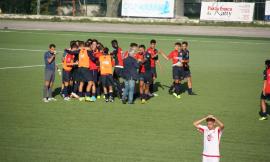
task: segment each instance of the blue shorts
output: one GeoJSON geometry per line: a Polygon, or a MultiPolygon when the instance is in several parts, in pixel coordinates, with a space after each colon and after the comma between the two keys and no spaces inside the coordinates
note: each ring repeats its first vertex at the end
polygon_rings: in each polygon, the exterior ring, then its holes
{"type": "Polygon", "coordinates": [[[83,82],[87,82],[91,81],[91,74],[89,69],[88,68],[80,67],[79,69],[80,81],[83,82]]]}
{"type": "Polygon", "coordinates": [[[89,70],[90,74],[91,78],[90,76],[90,81],[92,81],[96,83],[98,79],[97,80],[98,75],[98,71],[96,70],[90,70],[90,72],[89,70]]]}
{"type": "Polygon", "coordinates": [[[69,82],[71,80],[72,76],[70,71],[65,71],[63,68],[62,75],[62,82],[69,82]]]}
{"type": "Polygon", "coordinates": [[[157,78],[157,76],[156,67],[151,67],[151,71],[152,75],[153,78],[157,78]]]}
{"type": "Polygon", "coordinates": [[[114,84],[113,76],[111,74],[109,75],[102,75],[100,76],[101,82],[103,86],[104,87],[113,86],[114,84]]]}
{"type": "Polygon", "coordinates": [[[140,81],[144,81],[144,83],[149,84],[152,82],[153,82],[152,73],[150,72],[146,72],[144,73],[140,73],[139,75],[139,79],[140,81]]]}
{"type": "Polygon", "coordinates": [[[177,66],[173,66],[172,72],[173,76],[173,79],[176,80],[182,80],[184,77],[184,71],[182,67],[177,66]]]}

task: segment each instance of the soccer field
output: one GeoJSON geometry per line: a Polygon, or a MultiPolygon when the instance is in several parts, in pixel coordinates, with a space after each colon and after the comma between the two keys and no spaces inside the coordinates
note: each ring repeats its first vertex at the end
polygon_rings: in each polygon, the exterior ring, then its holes
{"type": "MultiPolygon", "coordinates": [[[[0,161],[55,161],[132,162],[136,161],[145,162],[155,161],[170,162],[196,162],[201,161],[202,143],[202,137],[195,129],[192,124],[193,121],[208,114],[212,114],[224,121],[225,129],[221,141],[222,162],[265,162],[270,161],[270,125],[269,121],[258,121],[259,101],[263,79],[264,60],[270,57],[270,39],[250,38],[188,36],[102,33],[30,31],[0,30],[0,90],[0,161]],[[148,46],[150,39],[157,39],[157,48],[169,53],[174,47],[174,42],[187,40],[190,44],[191,58],[191,70],[193,78],[193,88],[198,96],[188,96],[185,92],[179,100],[168,94],[168,86],[172,83],[171,68],[171,63],[160,57],[163,70],[158,70],[158,97],[152,98],[147,104],[143,105],[137,100],[135,105],[122,105],[118,98],[115,103],[106,103],[102,100],[92,103],[80,102],[76,100],[65,102],[57,95],[58,102],[42,103],[42,97],[43,77],[44,67],[35,65],[43,65],[43,56],[50,43],[55,43],[59,55],[57,60],[59,64],[63,49],[68,47],[70,40],[85,40],[89,38],[96,38],[109,47],[111,39],[117,39],[121,47],[126,50],[131,42],[142,43],[148,46]]],[[[57,75],[55,87],[58,92],[61,82],[61,78],[57,75]]]]}

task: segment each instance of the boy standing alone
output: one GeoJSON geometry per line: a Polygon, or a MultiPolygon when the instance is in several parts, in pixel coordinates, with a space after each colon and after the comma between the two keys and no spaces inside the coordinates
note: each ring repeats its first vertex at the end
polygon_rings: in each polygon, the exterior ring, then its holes
{"type": "Polygon", "coordinates": [[[56,66],[55,61],[56,57],[56,53],[55,48],[57,47],[53,44],[50,44],[49,47],[49,51],[48,51],[44,54],[45,70],[45,82],[43,90],[43,101],[46,102],[52,101],[56,101],[56,99],[52,97],[52,93],[53,85],[55,78],[55,72],[56,66]]]}

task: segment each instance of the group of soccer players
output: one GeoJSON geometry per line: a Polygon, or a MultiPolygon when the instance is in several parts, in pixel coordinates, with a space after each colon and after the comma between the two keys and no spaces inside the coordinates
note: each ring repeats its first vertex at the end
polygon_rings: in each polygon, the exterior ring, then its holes
{"type": "MultiPolygon", "coordinates": [[[[133,104],[134,102],[133,96],[136,94],[135,83],[138,82],[139,92],[142,104],[152,97],[156,96],[154,84],[157,75],[156,64],[160,65],[159,60],[159,55],[161,55],[167,60],[172,59],[172,64],[173,82],[169,90],[170,94],[172,94],[177,98],[181,98],[180,94],[183,92],[180,85],[181,81],[187,78],[188,82],[188,95],[196,95],[192,91],[192,86],[191,75],[188,63],[189,63],[189,57],[188,42],[176,42],[174,48],[168,56],[161,50],[156,50],[157,40],[151,40],[148,48],[144,45],[139,45],[136,43],[130,43],[130,47],[127,51],[123,51],[116,40],[111,41],[112,50],[111,51],[96,39],[89,39],[86,41],[82,41],[78,40],[70,42],[70,47],[64,50],[64,54],[62,58],[62,89],[61,93],[65,101],[68,101],[72,98],[76,98],[82,101],[94,102],[101,97],[102,92],[106,102],[114,102],[114,97],[119,97],[123,103],[133,104]]],[[[43,93],[43,101],[46,102],[57,100],[52,97],[52,89],[55,76],[55,68],[58,68],[55,62],[56,54],[55,50],[56,46],[52,43],[44,56],[45,66],[45,83],[43,93]]]]}

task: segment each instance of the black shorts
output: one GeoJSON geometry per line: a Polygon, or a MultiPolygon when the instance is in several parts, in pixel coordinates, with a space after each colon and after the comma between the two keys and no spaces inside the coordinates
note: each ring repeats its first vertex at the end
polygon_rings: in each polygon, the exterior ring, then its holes
{"type": "Polygon", "coordinates": [[[91,81],[91,74],[89,69],[88,68],[80,67],[79,69],[80,81],[83,82],[87,82],[91,81]]]}
{"type": "Polygon", "coordinates": [[[96,70],[91,70],[89,71],[90,73],[90,77],[91,75],[90,81],[92,81],[96,83],[97,81],[98,75],[98,71],[96,70]]]}
{"type": "Polygon", "coordinates": [[[114,82],[113,77],[110,73],[110,75],[101,75],[100,78],[102,85],[106,87],[111,86],[113,86],[114,82]]]}
{"type": "Polygon", "coordinates": [[[76,67],[77,68],[73,68],[71,72],[71,76],[73,81],[80,81],[79,69],[76,67]]]}
{"type": "Polygon", "coordinates": [[[139,75],[139,79],[140,81],[144,81],[144,83],[149,84],[153,81],[152,74],[151,72],[146,72],[144,73],[140,73],[139,75]]]}
{"type": "Polygon", "coordinates": [[[72,78],[71,71],[65,71],[63,68],[62,75],[62,82],[69,82],[72,78]]]}
{"type": "Polygon", "coordinates": [[[191,73],[190,70],[185,71],[184,69],[183,73],[183,77],[186,78],[187,78],[191,77],[191,73]]]}
{"type": "Polygon", "coordinates": [[[173,79],[176,80],[182,80],[184,76],[184,71],[182,67],[177,66],[173,66],[172,72],[173,76],[173,79]]]}
{"type": "Polygon", "coordinates": [[[122,77],[123,69],[124,68],[115,67],[114,69],[113,78],[117,79],[121,77],[122,77]]]}
{"type": "Polygon", "coordinates": [[[153,78],[157,78],[157,76],[156,67],[151,67],[151,71],[152,75],[153,78]]]}
{"type": "Polygon", "coordinates": [[[264,96],[262,92],[261,94],[261,99],[266,100],[270,100],[270,94],[265,94],[264,96]]]}

